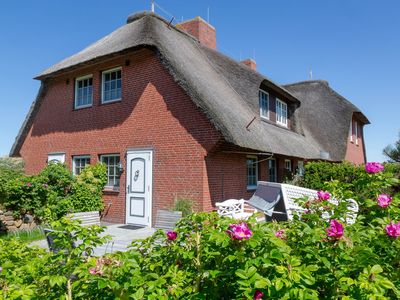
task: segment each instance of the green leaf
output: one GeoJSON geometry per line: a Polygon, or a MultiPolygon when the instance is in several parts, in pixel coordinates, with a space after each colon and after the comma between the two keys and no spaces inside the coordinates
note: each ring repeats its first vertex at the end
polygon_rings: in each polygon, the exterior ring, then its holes
{"type": "Polygon", "coordinates": [[[374,274],[378,274],[383,272],[383,270],[381,266],[379,265],[375,265],[371,268],[370,273],[374,274]]]}
{"type": "Polygon", "coordinates": [[[283,255],[282,254],[279,250],[275,249],[272,249],[270,253],[270,257],[273,258],[280,260],[283,259],[283,255]]]}
{"type": "Polygon", "coordinates": [[[246,272],[244,270],[238,269],[240,270],[236,270],[235,274],[240,278],[244,279],[248,279],[246,272]]]}
{"type": "Polygon", "coordinates": [[[394,289],[395,287],[393,283],[389,280],[387,279],[383,279],[385,280],[380,280],[379,283],[379,285],[386,289],[394,289]]]}
{"type": "Polygon", "coordinates": [[[283,283],[281,279],[277,279],[274,283],[275,289],[278,291],[282,289],[283,287],[283,283]]]}
{"type": "Polygon", "coordinates": [[[257,288],[261,289],[265,288],[270,285],[271,285],[271,284],[270,280],[269,280],[265,278],[261,278],[255,281],[255,288],[257,288]]]}

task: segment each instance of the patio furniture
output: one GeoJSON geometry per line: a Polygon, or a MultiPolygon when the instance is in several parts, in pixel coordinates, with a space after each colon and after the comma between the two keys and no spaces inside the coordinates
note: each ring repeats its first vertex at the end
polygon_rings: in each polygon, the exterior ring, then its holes
{"type": "Polygon", "coordinates": [[[218,202],[216,203],[217,211],[220,216],[228,216],[235,219],[246,219],[251,216],[255,212],[245,212],[245,202],[247,202],[243,199],[238,200],[236,199],[230,199],[222,202],[218,202]]]}
{"type": "Polygon", "coordinates": [[[72,213],[68,215],[74,220],[79,220],[81,221],[81,225],[84,226],[96,225],[100,226],[100,216],[99,211],[89,211],[91,212],[86,212],[72,213]]]}
{"type": "Polygon", "coordinates": [[[157,213],[155,224],[155,228],[164,230],[165,231],[173,230],[176,224],[182,217],[182,212],[180,211],[159,210],[158,210],[157,213]]]}
{"type": "MultiPolygon", "coordinates": [[[[50,251],[54,252],[52,253],[57,253],[61,251],[66,251],[66,249],[64,249],[60,248],[55,245],[54,241],[57,237],[57,234],[55,233],[60,232],[48,228],[44,228],[43,230],[45,234],[47,243],[50,251]]],[[[72,242],[71,244],[72,248],[76,248],[76,244],[72,242]]]]}
{"type": "MultiPolygon", "coordinates": [[[[308,189],[292,185],[269,182],[259,181],[256,192],[253,196],[247,203],[252,206],[264,212],[267,221],[272,220],[292,220],[295,213],[306,213],[306,209],[297,204],[295,200],[300,198],[307,197],[310,199],[318,199],[317,190],[308,189]]],[[[353,224],[356,220],[359,208],[357,202],[352,199],[346,199],[348,212],[345,217],[346,224],[353,224]]],[[[331,216],[330,212],[325,212],[322,216],[324,219],[329,220],[331,216]]],[[[329,199],[328,201],[337,206],[340,202],[336,199],[329,199]]]]}

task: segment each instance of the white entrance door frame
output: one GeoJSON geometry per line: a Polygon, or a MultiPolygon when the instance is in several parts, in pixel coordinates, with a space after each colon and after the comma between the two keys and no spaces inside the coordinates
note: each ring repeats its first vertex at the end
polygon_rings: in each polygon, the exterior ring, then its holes
{"type": "Polygon", "coordinates": [[[126,157],[126,223],[151,227],[152,221],[152,204],[153,162],[153,150],[128,150],[126,157]]]}

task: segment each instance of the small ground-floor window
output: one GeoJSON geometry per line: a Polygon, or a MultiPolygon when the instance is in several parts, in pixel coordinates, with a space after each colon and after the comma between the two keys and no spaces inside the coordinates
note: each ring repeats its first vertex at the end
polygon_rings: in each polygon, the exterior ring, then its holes
{"type": "Polygon", "coordinates": [[[73,175],[79,175],[86,166],[90,164],[90,156],[73,156],[73,175]]]}
{"type": "Polygon", "coordinates": [[[273,159],[268,160],[268,167],[269,181],[272,182],[277,182],[277,172],[276,159],[272,158],[273,159]]]}
{"type": "Polygon", "coordinates": [[[120,156],[118,155],[101,155],[100,158],[101,162],[106,164],[107,168],[107,174],[108,178],[107,182],[106,187],[111,188],[119,187],[120,185],[120,171],[119,173],[120,156]]]}
{"type": "Polygon", "coordinates": [[[48,163],[52,162],[65,163],[65,153],[49,153],[48,155],[48,159],[47,161],[48,163]]]}
{"type": "Polygon", "coordinates": [[[292,171],[292,167],[291,160],[287,159],[285,159],[285,170],[290,172],[292,171]]]}
{"type": "Polygon", "coordinates": [[[256,156],[251,156],[247,157],[247,189],[253,189],[257,188],[258,173],[257,158],[256,156]]]}
{"type": "Polygon", "coordinates": [[[304,175],[304,161],[300,161],[300,159],[297,164],[297,175],[302,176],[304,175]]]}

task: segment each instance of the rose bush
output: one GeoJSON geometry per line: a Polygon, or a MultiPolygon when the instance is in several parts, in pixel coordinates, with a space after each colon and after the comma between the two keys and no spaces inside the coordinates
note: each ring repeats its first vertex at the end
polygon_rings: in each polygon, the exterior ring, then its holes
{"type": "Polygon", "coordinates": [[[102,164],[91,165],[86,167],[79,176],[72,176],[71,172],[64,164],[56,163],[49,163],[38,175],[28,176],[21,174],[12,177],[2,184],[4,192],[0,186],[0,204],[8,210],[12,210],[16,218],[27,213],[34,215],[38,221],[47,221],[56,220],[70,212],[78,212],[98,210],[103,210],[102,191],[106,183],[107,178],[106,167],[102,164]]]}
{"type": "Polygon", "coordinates": [[[102,241],[95,236],[101,229],[96,228],[82,230],[71,221],[63,220],[55,227],[64,228],[59,241],[66,251],[53,254],[21,244],[17,241],[0,241],[0,279],[1,297],[8,299],[195,299],[395,299],[400,297],[400,202],[399,195],[389,194],[390,186],[398,183],[381,172],[367,173],[365,169],[356,187],[364,193],[359,194],[349,191],[338,182],[332,182],[323,188],[339,201],[337,205],[318,199],[299,199],[299,203],[307,207],[307,214],[295,216],[293,221],[257,223],[253,217],[246,221],[221,218],[216,213],[204,213],[192,214],[181,220],[172,232],[157,231],[151,238],[133,242],[129,251],[106,255],[102,257],[90,257],[91,249],[102,241]],[[347,207],[346,196],[352,196],[360,204],[360,211],[354,224],[346,224],[347,207]],[[79,239],[84,241],[82,247],[77,250],[70,248],[71,232],[79,232],[79,239]],[[378,196],[384,194],[392,199],[384,209],[379,205],[378,196]],[[329,211],[330,220],[321,217],[329,211]]]}

